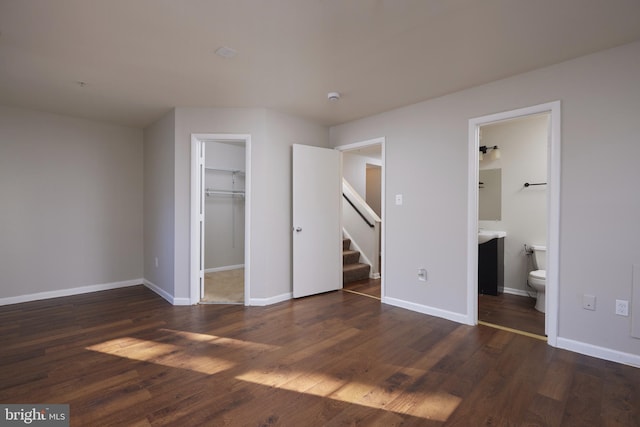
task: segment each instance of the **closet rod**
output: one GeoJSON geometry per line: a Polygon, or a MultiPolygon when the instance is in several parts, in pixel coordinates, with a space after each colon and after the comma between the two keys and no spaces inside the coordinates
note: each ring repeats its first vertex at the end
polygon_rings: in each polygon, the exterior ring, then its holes
{"type": "Polygon", "coordinates": [[[239,195],[244,196],[245,192],[241,190],[222,190],[210,189],[206,189],[205,191],[206,195],[218,194],[221,195],[239,195]]]}
{"type": "Polygon", "coordinates": [[[226,169],[219,168],[205,167],[206,170],[209,170],[221,172],[226,172],[234,174],[245,174],[245,171],[242,170],[226,169]]]}

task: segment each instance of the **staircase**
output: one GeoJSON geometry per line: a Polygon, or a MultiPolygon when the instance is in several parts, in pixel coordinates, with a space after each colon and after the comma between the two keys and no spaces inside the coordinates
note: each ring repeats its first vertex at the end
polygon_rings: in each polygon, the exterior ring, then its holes
{"type": "Polygon", "coordinates": [[[350,249],[351,241],[350,239],[343,239],[343,284],[361,280],[369,279],[370,266],[359,262],[361,252],[350,249]]]}

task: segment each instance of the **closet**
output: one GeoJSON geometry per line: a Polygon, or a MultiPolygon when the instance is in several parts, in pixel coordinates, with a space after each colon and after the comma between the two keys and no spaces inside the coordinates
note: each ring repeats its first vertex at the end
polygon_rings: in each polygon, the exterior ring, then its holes
{"type": "Polygon", "coordinates": [[[205,145],[204,208],[204,270],[205,276],[202,303],[244,303],[244,253],[245,231],[245,146],[243,141],[207,141],[205,145]]]}

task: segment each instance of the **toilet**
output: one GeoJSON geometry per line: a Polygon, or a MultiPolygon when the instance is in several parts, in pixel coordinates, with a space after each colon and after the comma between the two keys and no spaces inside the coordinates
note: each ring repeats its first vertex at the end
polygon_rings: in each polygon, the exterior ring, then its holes
{"type": "Polygon", "coordinates": [[[534,270],[529,273],[527,282],[529,286],[536,290],[537,293],[535,309],[545,314],[545,300],[546,278],[546,246],[530,245],[529,248],[532,258],[534,270]]]}

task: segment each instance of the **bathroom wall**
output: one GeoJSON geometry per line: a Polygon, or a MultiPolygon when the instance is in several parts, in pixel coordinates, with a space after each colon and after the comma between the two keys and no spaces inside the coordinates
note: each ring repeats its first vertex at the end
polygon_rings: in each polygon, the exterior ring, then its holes
{"type": "Polygon", "coordinates": [[[547,215],[547,186],[536,186],[524,187],[524,183],[544,183],[547,179],[547,150],[548,114],[541,114],[483,126],[481,130],[481,145],[499,146],[500,158],[496,160],[490,160],[488,154],[479,162],[480,169],[500,169],[502,174],[502,204],[501,221],[479,221],[479,227],[491,230],[507,231],[504,248],[504,270],[505,292],[526,295],[526,291],[532,291],[525,285],[529,269],[529,260],[524,251],[524,244],[546,245],[547,215]]]}

